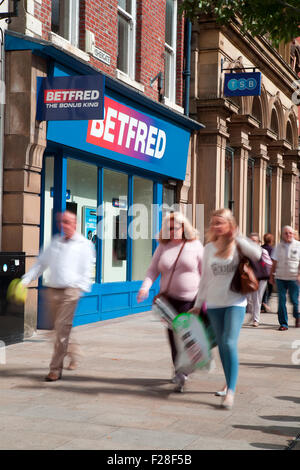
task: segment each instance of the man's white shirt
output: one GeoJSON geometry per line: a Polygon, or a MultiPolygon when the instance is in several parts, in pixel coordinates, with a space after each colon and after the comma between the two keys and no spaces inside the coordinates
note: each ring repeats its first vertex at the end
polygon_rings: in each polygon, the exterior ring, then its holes
{"type": "Polygon", "coordinates": [[[40,254],[35,264],[22,278],[22,282],[25,286],[39,277],[45,270],[49,269],[49,274],[47,282],[47,287],[58,288],[78,288],[86,292],[90,291],[92,283],[92,272],[95,262],[95,250],[93,244],[87,239],[80,234],[76,232],[72,238],[66,240],[63,236],[59,235],[54,236],[47,248],[40,254]]]}

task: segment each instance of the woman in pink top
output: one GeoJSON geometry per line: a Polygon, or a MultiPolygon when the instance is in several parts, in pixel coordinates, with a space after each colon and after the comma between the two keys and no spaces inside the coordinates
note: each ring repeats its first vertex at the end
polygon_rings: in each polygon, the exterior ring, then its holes
{"type": "MultiPolygon", "coordinates": [[[[160,274],[161,275],[160,286],[160,292],[164,292],[167,288],[174,264],[177,258],[184,241],[186,241],[177,262],[168,291],[168,300],[178,313],[188,312],[194,305],[199,286],[201,274],[203,250],[203,246],[199,240],[197,232],[192,226],[186,217],[179,212],[169,213],[163,220],[162,228],[159,234],[159,244],[153,256],[152,261],[137,297],[138,303],[148,297],[150,287],[160,274]]],[[[173,331],[168,329],[168,337],[171,349],[173,363],[175,369],[177,351],[173,331]]],[[[176,369],[173,381],[178,384],[177,391],[182,391],[186,378],[183,374],[176,374],[176,369]]]]}

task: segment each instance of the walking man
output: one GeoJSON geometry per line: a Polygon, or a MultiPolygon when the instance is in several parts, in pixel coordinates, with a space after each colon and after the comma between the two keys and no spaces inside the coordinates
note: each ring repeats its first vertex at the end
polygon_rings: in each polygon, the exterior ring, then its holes
{"type": "Polygon", "coordinates": [[[300,243],[294,237],[294,232],[293,228],[289,226],[285,226],[282,230],[282,239],[280,243],[276,245],[272,255],[273,264],[270,277],[270,283],[275,284],[275,278],[278,292],[278,320],[280,325],[279,330],[284,331],[288,329],[288,317],[286,305],[286,294],[288,290],[291,302],[293,305],[293,315],[295,319],[295,326],[300,328],[300,322],[298,302],[300,275],[300,243]]]}
{"type": "Polygon", "coordinates": [[[22,283],[26,286],[36,279],[49,267],[49,279],[45,299],[50,312],[54,320],[55,337],[54,350],[50,365],[50,370],[48,374],[45,378],[46,381],[55,381],[60,379],[62,375],[63,363],[66,355],[70,353],[71,359],[70,368],[75,368],[75,364],[77,360],[76,350],[68,349],[74,313],[79,299],[83,292],[89,291],[91,286],[92,268],[95,258],[95,254],[93,244],[76,231],[77,219],[75,214],[69,211],[66,211],[60,215],[59,223],[62,233],[54,236],[48,247],[41,253],[33,267],[22,277],[22,283]]]}

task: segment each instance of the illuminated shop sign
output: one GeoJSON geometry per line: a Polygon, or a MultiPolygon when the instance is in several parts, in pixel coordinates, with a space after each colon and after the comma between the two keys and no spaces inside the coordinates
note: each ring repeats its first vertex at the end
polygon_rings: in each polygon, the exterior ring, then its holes
{"type": "Polygon", "coordinates": [[[132,107],[129,100],[114,93],[113,95],[105,94],[104,101],[104,119],[49,121],[47,127],[47,139],[54,143],[64,145],[70,149],[76,149],[84,151],[92,161],[96,157],[101,158],[102,164],[115,162],[135,167],[170,178],[184,180],[185,177],[190,138],[190,131],[182,127],[172,120],[164,118],[153,110],[142,106],[135,102],[132,107]]]}
{"type": "Polygon", "coordinates": [[[104,120],[94,120],[89,122],[86,142],[117,152],[124,153],[132,157],[148,161],[152,159],[163,159],[167,144],[167,135],[163,123],[107,97],[105,97],[105,103],[104,120]]]}

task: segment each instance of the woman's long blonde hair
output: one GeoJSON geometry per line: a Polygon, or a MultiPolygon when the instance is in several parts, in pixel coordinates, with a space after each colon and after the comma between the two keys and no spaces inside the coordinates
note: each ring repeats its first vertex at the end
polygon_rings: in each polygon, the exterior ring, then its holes
{"type": "MultiPolygon", "coordinates": [[[[221,217],[228,221],[233,232],[234,233],[237,227],[236,221],[230,209],[222,208],[212,212],[210,220],[211,221],[213,217],[221,217]]],[[[235,243],[235,236],[233,235],[232,237],[228,238],[223,237],[223,243],[220,247],[216,255],[221,258],[228,258],[232,251],[233,246],[235,243]]],[[[213,232],[210,227],[209,228],[206,234],[206,242],[215,242],[218,238],[213,232]]]]}
{"type": "Polygon", "coordinates": [[[184,216],[181,212],[175,211],[177,212],[172,212],[168,214],[163,218],[161,230],[160,231],[158,237],[159,242],[164,244],[170,242],[170,224],[171,220],[174,220],[174,223],[182,224],[183,228],[182,238],[188,241],[192,241],[198,239],[199,237],[198,231],[193,227],[188,218],[184,216]]]}

